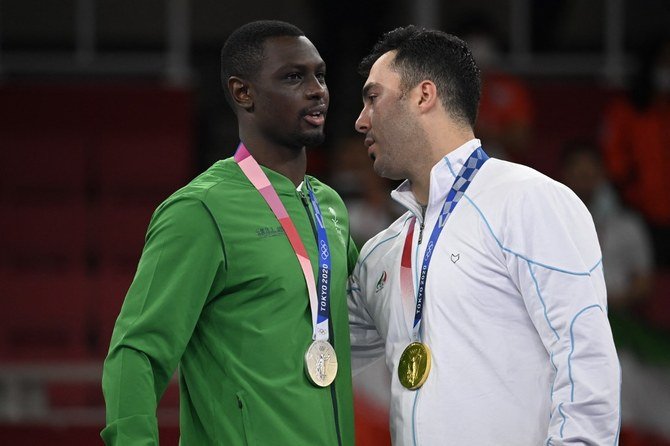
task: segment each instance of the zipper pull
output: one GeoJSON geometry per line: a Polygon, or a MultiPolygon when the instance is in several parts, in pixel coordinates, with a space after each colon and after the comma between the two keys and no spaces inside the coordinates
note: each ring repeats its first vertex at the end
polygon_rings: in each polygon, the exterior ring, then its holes
{"type": "Polygon", "coordinates": [[[426,215],[427,206],[421,206],[421,219],[420,230],[417,244],[419,245],[422,243],[422,239],[425,221],[426,215]]]}
{"type": "Polygon", "coordinates": [[[419,246],[422,242],[422,239],[424,227],[424,223],[423,220],[420,226],[420,230],[418,240],[418,244],[419,246]]]}
{"type": "Polygon", "coordinates": [[[308,203],[307,198],[305,194],[301,189],[298,193],[305,206],[308,206],[308,203]]]}

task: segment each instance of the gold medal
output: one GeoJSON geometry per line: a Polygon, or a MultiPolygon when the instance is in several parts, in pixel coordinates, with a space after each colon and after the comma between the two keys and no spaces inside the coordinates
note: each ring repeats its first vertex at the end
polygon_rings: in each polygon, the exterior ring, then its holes
{"type": "Polygon", "coordinates": [[[401,384],[406,388],[410,390],[415,390],[419,388],[425,383],[431,368],[431,353],[429,347],[425,344],[418,342],[413,342],[408,345],[401,355],[398,367],[398,377],[401,384]]]}
{"type": "Polygon", "coordinates": [[[338,368],[336,353],[333,347],[329,342],[322,340],[316,340],[310,345],[305,355],[305,367],[306,375],[313,384],[319,387],[327,387],[333,382],[336,376],[338,368]]]}

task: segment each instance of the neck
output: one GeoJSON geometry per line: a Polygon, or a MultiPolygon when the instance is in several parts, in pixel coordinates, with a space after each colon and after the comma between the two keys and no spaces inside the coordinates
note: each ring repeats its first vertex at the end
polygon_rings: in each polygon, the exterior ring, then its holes
{"type": "Polygon", "coordinates": [[[420,205],[425,206],[427,205],[429,196],[430,176],[430,170],[427,175],[423,175],[419,176],[414,180],[410,179],[411,190],[417,201],[420,205]]]}
{"type": "Polygon", "coordinates": [[[426,148],[426,152],[422,158],[424,161],[416,164],[415,172],[409,178],[412,191],[417,201],[424,206],[428,204],[430,188],[430,175],[433,167],[446,156],[467,142],[474,138],[474,134],[471,128],[466,128],[456,125],[452,122],[447,122],[439,126],[435,126],[435,130],[427,133],[428,137],[426,148]]]}
{"type": "Polygon", "coordinates": [[[259,165],[263,166],[283,175],[292,181],[296,187],[303,182],[306,172],[306,152],[304,147],[298,148],[294,148],[270,143],[266,140],[253,137],[245,137],[240,131],[240,136],[245,145],[259,165]]]}

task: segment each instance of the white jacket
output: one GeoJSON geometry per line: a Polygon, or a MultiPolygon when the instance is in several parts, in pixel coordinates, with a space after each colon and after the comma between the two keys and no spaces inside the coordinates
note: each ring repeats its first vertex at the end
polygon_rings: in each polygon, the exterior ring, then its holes
{"type": "Polygon", "coordinates": [[[401,254],[410,218],[416,216],[412,260],[415,291],[426,244],[451,185],[465,160],[481,144],[475,138],[454,151],[432,168],[422,244],[418,244],[422,212],[406,182],[391,195],[409,211],[364,246],[351,279],[349,302],[353,364],[355,372],[384,354],[392,375],[390,416],[393,445],[412,446],[447,445],[468,446],[617,445],[620,420],[620,369],[606,313],[607,305],[599,245],[591,216],[584,205],[569,188],[527,167],[491,158],[484,164],[447,222],[436,245],[428,273],[421,331],[423,341],[432,349],[432,368],[424,386],[413,392],[402,387],[397,376],[398,358],[410,342],[414,308],[405,308],[401,301],[399,275],[401,254]]]}

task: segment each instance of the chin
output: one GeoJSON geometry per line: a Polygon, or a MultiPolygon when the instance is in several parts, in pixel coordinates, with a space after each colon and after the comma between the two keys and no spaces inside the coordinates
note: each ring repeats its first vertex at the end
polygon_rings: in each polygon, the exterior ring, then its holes
{"type": "Polygon", "coordinates": [[[378,158],[373,161],[373,170],[378,176],[386,178],[385,171],[382,163],[380,163],[378,158]]]}
{"type": "Polygon", "coordinates": [[[324,143],[325,139],[325,133],[321,130],[300,134],[300,143],[304,146],[309,147],[313,147],[318,146],[324,143]]]}
{"type": "Polygon", "coordinates": [[[384,165],[378,157],[373,164],[373,169],[375,173],[379,176],[393,181],[404,180],[406,179],[406,176],[397,169],[390,168],[388,165],[384,165]]]}

